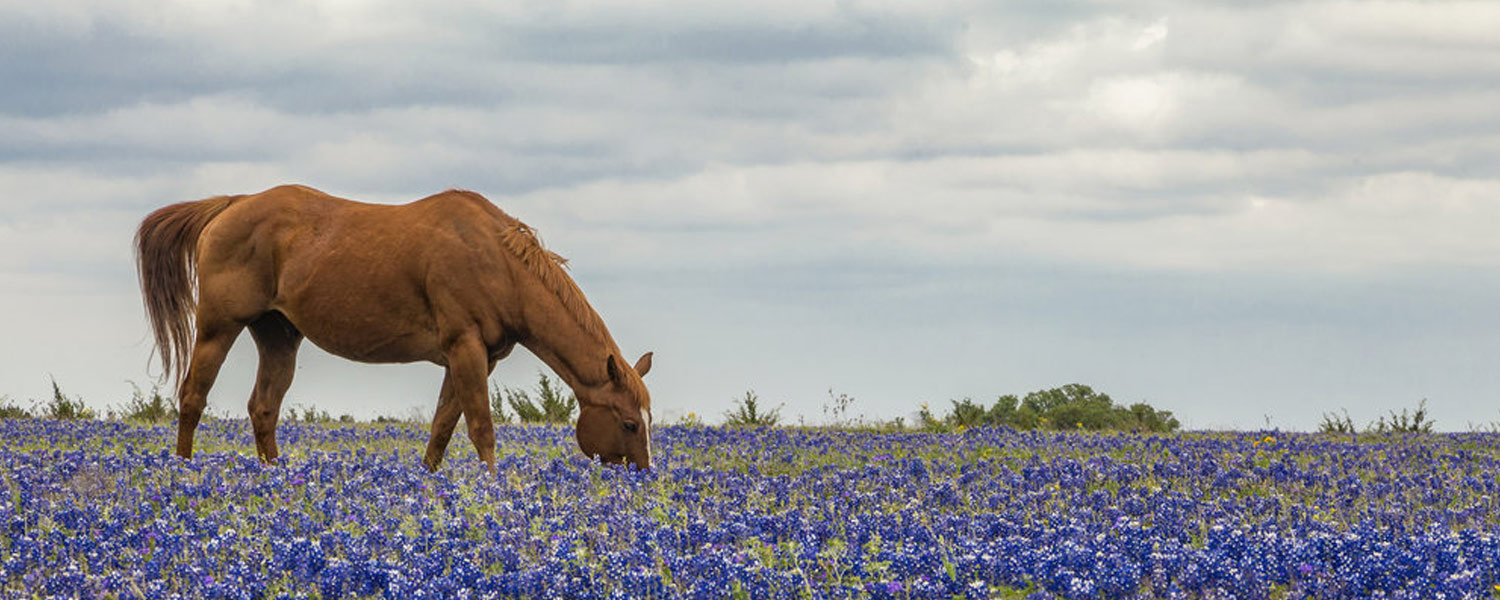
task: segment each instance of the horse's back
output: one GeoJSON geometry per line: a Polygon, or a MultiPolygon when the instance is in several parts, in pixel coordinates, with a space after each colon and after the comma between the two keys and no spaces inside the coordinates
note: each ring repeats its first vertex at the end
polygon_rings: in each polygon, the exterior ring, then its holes
{"type": "Polygon", "coordinates": [[[373,362],[401,362],[433,359],[440,343],[438,331],[451,315],[433,314],[434,282],[445,288],[461,287],[495,293],[498,274],[505,271],[496,233],[506,216],[477,193],[449,191],[403,205],[379,205],[346,200],[303,186],[281,186],[261,193],[237,197],[215,222],[200,246],[200,293],[209,301],[240,309],[231,318],[248,321],[271,309],[282,313],[316,344],[344,357],[373,362]]]}
{"type": "Polygon", "coordinates": [[[402,205],[373,204],[344,199],[302,185],[283,185],[259,193],[234,197],[232,204],[213,224],[201,249],[205,251],[243,249],[248,245],[274,247],[283,256],[307,252],[329,253],[355,250],[364,253],[386,248],[405,250],[401,254],[409,256],[413,247],[449,244],[471,247],[477,240],[470,235],[480,229],[488,237],[509,217],[480,195],[470,192],[451,190],[402,205]]]}

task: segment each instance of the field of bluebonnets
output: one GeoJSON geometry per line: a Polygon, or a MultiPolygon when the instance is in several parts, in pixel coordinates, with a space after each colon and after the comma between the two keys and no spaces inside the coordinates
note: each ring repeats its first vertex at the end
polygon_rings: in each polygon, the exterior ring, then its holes
{"type": "Polygon", "coordinates": [[[169,454],[173,428],[106,421],[0,420],[0,588],[6,598],[1308,598],[1471,598],[1496,596],[1500,576],[1500,434],[1341,436],[1268,432],[1151,435],[975,429],[954,433],[876,433],[790,428],[658,427],[655,437],[659,469],[639,473],[582,460],[566,426],[501,425],[498,476],[484,472],[463,440],[456,440],[444,469],[429,474],[419,464],[426,428],[413,424],[282,424],[283,462],[270,468],[257,462],[245,420],[215,420],[200,428],[198,454],[188,463],[169,454]]]}

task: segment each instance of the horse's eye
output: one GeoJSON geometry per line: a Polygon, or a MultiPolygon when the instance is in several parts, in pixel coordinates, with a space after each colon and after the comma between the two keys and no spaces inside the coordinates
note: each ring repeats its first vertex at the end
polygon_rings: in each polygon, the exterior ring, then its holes
{"type": "Polygon", "coordinates": [[[625,430],[631,433],[637,432],[639,426],[637,422],[632,420],[628,420],[623,422],[623,426],[625,430]]]}

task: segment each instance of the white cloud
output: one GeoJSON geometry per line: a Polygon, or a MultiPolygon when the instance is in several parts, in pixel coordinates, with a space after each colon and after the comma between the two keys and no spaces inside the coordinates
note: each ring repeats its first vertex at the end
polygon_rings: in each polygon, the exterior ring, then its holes
{"type": "Polygon", "coordinates": [[[1084,102],[1091,112],[1098,114],[1115,126],[1145,133],[1157,130],[1179,110],[1179,99],[1171,81],[1161,77],[1124,77],[1099,81],[1092,85],[1084,102]]]}

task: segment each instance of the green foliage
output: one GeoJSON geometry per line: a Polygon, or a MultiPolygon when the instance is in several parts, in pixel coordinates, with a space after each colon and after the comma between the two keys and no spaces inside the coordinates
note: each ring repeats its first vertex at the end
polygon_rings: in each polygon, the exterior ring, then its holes
{"type": "Polygon", "coordinates": [[[430,416],[417,407],[411,407],[408,411],[405,416],[385,415],[378,415],[372,422],[376,424],[407,424],[422,425],[427,424],[430,416]]]}
{"type": "Polygon", "coordinates": [[[70,397],[62,393],[55,378],[50,378],[53,391],[52,399],[42,404],[37,415],[42,418],[58,420],[73,420],[94,419],[96,415],[93,409],[87,406],[80,398],[70,397]]]}
{"type": "Polygon", "coordinates": [[[1128,410],[1125,429],[1133,431],[1164,432],[1177,430],[1180,426],[1180,422],[1168,411],[1158,410],[1143,402],[1129,405],[1128,410]]]}
{"type": "MultiPolygon", "coordinates": [[[[1379,434],[1392,433],[1432,433],[1436,422],[1430,418],[1427,406],[1427,401],[1424,397],[1419,403],[1415,410],[1402,409],[1400,413],[1391,410],[1388,415],[1379,417],[1365,428],[1366,432],[1379,434]]],[[[1318,429],[1322,433],[1356,435],[1357,431],[1353,421],[1346,410],[1342,410],[1342,415],[1325,413],[1318,429]]]]}
{"type": "Polygon", "coordinates": [[[334,418],[325,410],[321,410],[314,407],[303,405],[300,405],[289,408],[284,420],[291,422],[316,423],[325,424],[334,422],[334,418]]]}
{"type": "Polygon", "coordinates": [[[0,419],[27,419],[32,418],[30,412],[23,408],[14,404],[8,396],[0,396],[0,419]]]}
{"type": "Polygon", "coordinates": [[[492,422],[496,424],[503,423],[507,423],[511,421],[511,415],[507,413],[505,393],[496,385],[492,382],[489,396],[492,422]]]}
{"type": "Polygon", "coordinates": [[[695,412],[690,411],[684,415],[677,421],[676,425],[682,427],[694,428],[699,427],[703,427],[706,425],[701,416],[700,416],[695,412]]]}
{"type": "Polygon", "coordinates": [[[748,390],[743,398],[735,400],[736,409],[725,413],[725,425],[729,427],[776,427],[780,422],[782,405],[768,411],[761,409],[758,397],[753,390],[748,390]]]}
{"type": "Polygon", "coordinates": [[[1407,409],[1403,409],[1399,415],[1391,410],[1388,421],[1384,416],[1380,417],[1372,427],[1372,431],[1379,433],[1431,433],[1435,424],[1428,416],[1426,398],[1420,401],[1414,412],[1409,413],[1407,409]]]}
{"type": "Polygon", "coordinates": [[[544,372],[540,372],[535,397],[527,390],[505,387],[491,391],[491,402],[492,412],[497,422],[509,421],[509,416],[504,413],[504,406],[509,404],[519,421],[527,423],[572,423],[577,407],[577,397],[570,392],[564,395],[563,384],[550,378],[544,372]]]}
{"type": "Polygon", "coordinates": [[[178,413],[176,403],[162,396],[157,386],[152,387],[148,396],[137,384],[131,381],[132,397],[116,412],[113,408],[110,412],[110,417],[130,421],[151,424],[170,423],[176,420],[178,413]]]}
{"type": "Polygon", "coordinates": [[[1352,420],[1348,414],[1347,410],[1342,410],[1342,416],[1331,413],[1324,413],[1322,420],[1319,426],[1319,432],[1328,434],[1347,434],[1352,435],[1356,433],[1356,428],[1352,420]]]}
{"type": "Polygon", "coordinates": [[[1165,432],[1177,430],[1181,425],[1170,411],[1158,410],[1145,403],[1136,403],[1127,407],[1116,405],[1110,397],[1082,384],[1071,384],[1060,387],[1032,392],[1021,398],[1011,395],[1000,396],[993,405],[987,407],[968,398],[950,402],[952,409],[946,416],[936,418],[925,404],[917,416],[923,429],[939,431],[988,426],[1006,426],[1025,430],[1041,428],[1063,430],[1073,429],[1165,432]]]}

